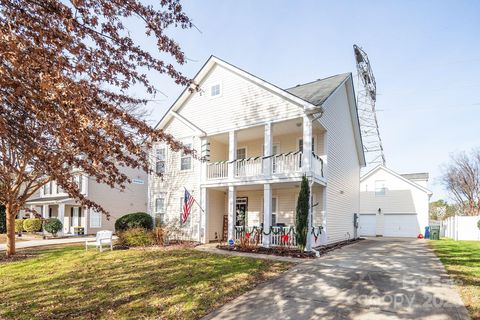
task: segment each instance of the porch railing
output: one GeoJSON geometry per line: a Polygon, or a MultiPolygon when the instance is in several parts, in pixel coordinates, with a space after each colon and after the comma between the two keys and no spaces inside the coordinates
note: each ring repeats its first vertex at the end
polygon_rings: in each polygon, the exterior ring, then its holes
{"type": "Polygon", "coordinates": [[[297,152],[293,152],[282,154],[272,156],[272,170],[274,174],[284,174],[300,172],[301,170],[301,166],[302,152],[298,151],[297,152]]]}
{"type": "Polygon", "coordinates": [[[277,226],[271,227],[270,231],[268,232],[264,230],[260,227],[246,227],[236,226],[235,229],[235,239],[240,240],[243,236],[243,240],[253,245],[257,244],[261,245],[263,241],[263,237],[267,234],[271,235],[270,236],[270,245],[273,246],[296,247],[295,228],[293,227],[279,227],[277,226]],[[246,236],[248,233],[248,237],[246,236]]]}
{"type": "Polygon", "coordinates": [[[324,166],[323,159],[319,156],[312,152],[312,171],[318,174],[322,177],[324,177],[324,166]]]}
{"type": "Polygon", "coordinates": [[[258,176],[262,175],[263,171],[262,169],[263,167],[263,158],[261,157],[256,157],[252,158],[235,160],[235,176],[238,177],[247,177],[258,176]]]}
{"type": "Polygon", "coordinates": [[[220,179],[227,178],[228,176],[228,162],[226,161],[219,161],[221,162],[208,163],[207,166],[207,179],[211,180],[212,179],[220,179]]]}

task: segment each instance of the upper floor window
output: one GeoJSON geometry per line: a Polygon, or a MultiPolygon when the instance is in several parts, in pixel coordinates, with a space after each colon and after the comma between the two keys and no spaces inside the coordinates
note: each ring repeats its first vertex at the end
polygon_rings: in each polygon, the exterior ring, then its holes
{"type": "Polygon", "coordinates": [[[52,181],[50,181],[44,185],[43,190],[44,195],[51,195],[52,193],[52,181]]]}
{"type": "MultiPolygon", "coordinates": [[[[192,167],[192,155],[190,154],[186,154],[182,149],[181,154],[181,170],[190,170],[192,167]]],[[[184,144],[184,146],[190,149],[192,148],[192,144],[190,143],[186,143],[188,144],[184,144]]]]}
{"type": "Polygon", "coordinates": [[[164,146],[156,149],[156,157],[155,170],[157,174],[161,174],[165,173],[165,165],[166,153],[166,149],[164,146]]]}
{"type": "Polygon", "coordinates": [[[216,84],[211,86],[211,90],[210,93],[211,97],[219,96],[221,92],[220,84],[216,84]]]}
{"type": "Polygon", "coordinates": [[[236,155],[236,159],[246,159],[246,148],[239,148],[238,150],[237,148],[236,155]]]}
{"type": "Polygon", "coordinates": [[[83,182],[82,175],[77,175],[74,177],[74,181],[81,193],[83,190],[83,182]]]}
{"type": "Polygon", "coordinates": [[[375,196],[384,196],[386,193],[385,181],[383,180],[376,180],[375,183],[375,196]]]}

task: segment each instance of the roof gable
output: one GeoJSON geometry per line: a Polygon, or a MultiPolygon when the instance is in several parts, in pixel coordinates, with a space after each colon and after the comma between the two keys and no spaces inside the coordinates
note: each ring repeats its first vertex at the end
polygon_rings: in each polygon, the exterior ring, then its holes
{"type": "Polygon", "coordinates": [[[430,195],[433,194],[429,189],[425,188],[417,183],[408,179],[403,177],[402,175],[398,174],[395,172],[382,165],[378,165],[370,171],[365,174],[360,178],[360,182],[362,182],[377,172],[381,170],[393,176],[394,177],[403,181],[430,195]]]}
{"type": "MultiPolygon", "coordinates": [[[[232,72],[276,94],[305,110],[315,109],[316,106],[307,101],[300,98],[276,86],[245,71],[216,57],[212,55],[202,67],[193,79],[194,83],[199,84],[203,83],[215,66],[219,65],[232,72]]],[[[182,106],[192,95],[196,93],[194,84],[184,89],[184,90],[157,124],[154,128],[162,128],[171,119],[173,115],[172,111],[175,112],[179,110],[182,106]]]]}

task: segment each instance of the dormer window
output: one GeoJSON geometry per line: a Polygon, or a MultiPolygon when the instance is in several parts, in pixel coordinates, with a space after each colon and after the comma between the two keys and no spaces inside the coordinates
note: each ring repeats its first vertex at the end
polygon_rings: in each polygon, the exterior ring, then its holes
{"type": "Polygon", "coordinates": [[[216,84],[212,86],[211,87],[211,92],[210,90],[211,96],[212,97],[216,97],[220,95],[221,91],[220,84],[216,84]]]}

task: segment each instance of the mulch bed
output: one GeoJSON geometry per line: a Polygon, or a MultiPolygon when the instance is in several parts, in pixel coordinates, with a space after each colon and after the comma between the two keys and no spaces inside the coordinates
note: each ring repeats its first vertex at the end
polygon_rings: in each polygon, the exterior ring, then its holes
{"type": "Polygon", "coordinates": [[[301,258],[315,258],[315,252],[307,252],[301,251],[297,248],[279,247],[273,247],[267,248],[259,246],[246,247],[242,247],[237,245],[232,246],[226,245],[218,245],[217,248],[223,250],[240,252],[253,253],[272,255],[288,257],[301,258]]]}
{"type": "MultiPolygon", "coordinates": [[[[221,244],[216,247],[222,250],[239,252],[254,253],[272,255],[287,257],[300,258],[310,259],[316,257],[315,252],[307,252],[301,251],[297,248],[287,247],[273,247],[267,248],[259,246],[242,247],[238,245],[230,246],[225,244],[221,244]]],[[[322,255],[323,255],[329,252],[357,242],[364,239],[361,238],[356,239],[348,240],[325,246],[317,247],[314,249],[317,251],[322,255]]]]}

